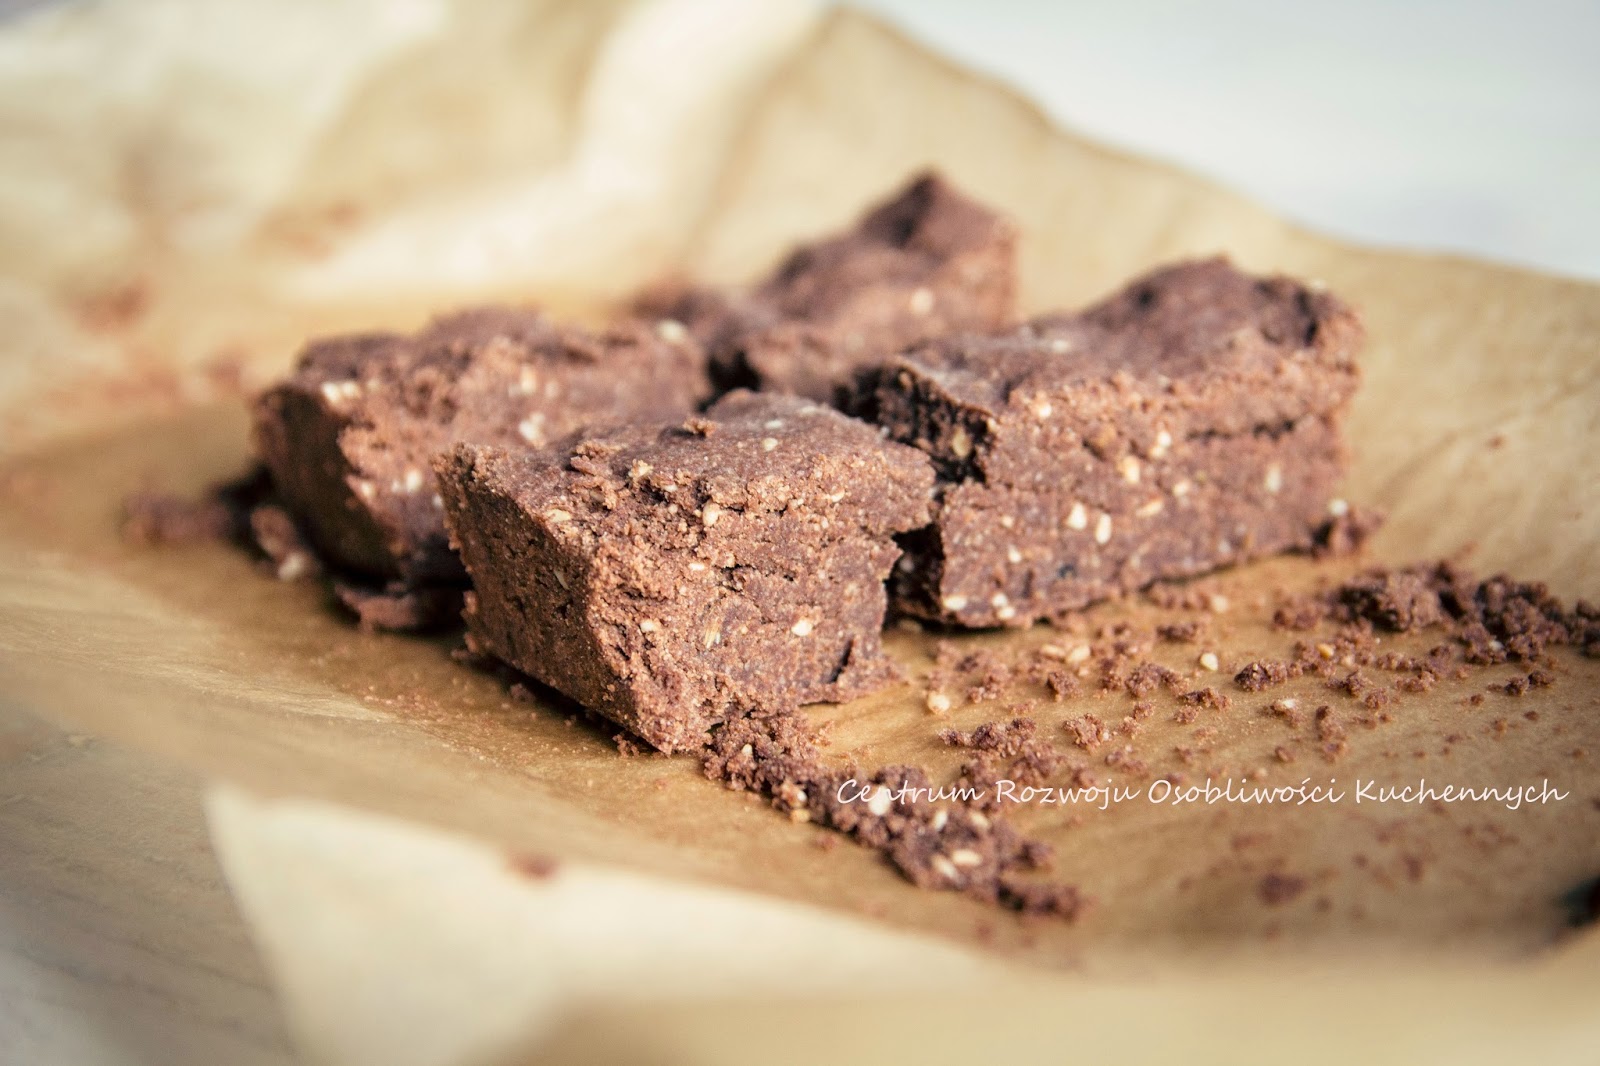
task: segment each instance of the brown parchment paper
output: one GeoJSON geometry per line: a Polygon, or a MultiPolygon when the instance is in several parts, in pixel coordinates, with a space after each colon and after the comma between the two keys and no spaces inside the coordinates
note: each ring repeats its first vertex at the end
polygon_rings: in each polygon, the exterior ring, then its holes
{"type": "MultiPolygon", "coordinates": [[[[1115,1049],[1152,1003],[1174,1020],[1151,1046],[1219,1060],[1231,1052],[1214,1020],[1291,982],[1305,989],[1259,1040],[1312,1028],[1319,1004],[1378,1011],[1395,1062],[1415,1046],[1478,1057],[1538,1034],[1551,1061],[1594,1039],[1595,946],[1567,929],[1568,900],[1600,867],[1600,668],[1565,654],[1553,689],[1464,703],[1509,667],[1407,699],[1384,728],[1354,732],[1344,760],[1270,758],[1287,737],[1243,694],[1217,718],[1198,769],[1281,782],[1363,776],[1492,786],[1549,780],[1569,798],[1539,807],[1160,808],[1025,812],[1024,824],[1058,846],[1058,866],[1098,901],[1079,924],[1024,923],[953,895],[915,892],[875,858],[710,785],[687,760],[618,757],[610,739],[555,706],[511,702],[499,683],[450,661],[451,640],[357,634],[312,585],[275,583],[223,545],[138,551],[116,539],[118,500],[140,484],[195,491],[247,462],[242,390],[280,371],[309,332],[404,323],[472,298],[534,299],[585,316],[665,271],[737,282],[765,268],[792,240],[841,223],[916,167],[931,163],[1020,222],[1028,309],[1079,304],[1164,258],[1224,250],[1247,266],[1319,277],[1362,308],[1370,327],[1348,497],[1391,513],[1375,554],[1397,562],[1475,547],[1473,565],[1551,581],[1564,596],[1599,595],[1600,497],[1592,455],[1600,435],[1600,288],[1464,261],[1350,248],[1300,231],[1194,178],[1097,148],[1056,129],[1010,91],[956,69],[868,17],[783,4],[329,3],[308,11],[229,9],[187,35],[162,29],[198,5],[150,0],[41,13],[7,27],[0,52],[0,302],[7,320],[0,380],[0,677],[6,702],[289,803],[273,805],[230,790],[214,806],[218,849],[308,1048],[329,1061],[483,1061],[560,1024],[565,1057],[638,1056],[658,1037],[666,1059],[747,1051],[759,1030],[779,1034],[793,1057],[890,1039],[950,1049],[949,997],[1008,1020],[1003,1047],[1049,1057],[1065,1042],[1115,1049]],[[551,886],[528,885],[484,856],[548,855],[563,865],[551,886]],[[478,842],[440,845],[423,829],[374,829],[344,807],[381,813],[478,842]],[[1286,905],[1264,903],[1259,886],[1274,873],[1309,886],[1286,905]],[[768,1003],[734,1013],[710,1001],[742,993],[768,1003]],[[452,875],[375,877],[390,862],[452,875]],[[350,969],[326,981],[330,942],[350,969]],[[445,947],[415,933],[436,919],[445,947]],[[933,974],[941,991],[892,975],[933,974]],[[559,929],[566,953],[540,949],[559,929]]],[[[817,708],[844,753],[953,768],[934,732],[998,718],[1004,703],[967,706],[933,720],[910,685],[840,708],[817,708]]],[[[1266,625],[1265,596],[1327,572],[1289,559],[1220,576],[1209,584],[1233,603],[1215,633],[1224,671],[1286,646],[1266,625]]],[[[1375,1050],[1352,1022],[1298,1053],[1335,1062],[1375,1050]]],[[[930,639],[894,632],[889,649],[917,677],[929,668],[930,639]]],[[[1152,625],[1160,611],[1136,600],[1095,611],[1092,621],[1152,625]]],[[[1126,714],[1119,697],[1039,711],[1048,730],[1069,713],[1126,714]]],[[[1160,720],[1138,743],[1170,761],[1184,727],[1160,720]]],[[[962,640],[1010,654],[1052,637],[1040,631],[962,640]]],[[[1193,647],[1158,652],[1192,670],[1193,647]]]]}

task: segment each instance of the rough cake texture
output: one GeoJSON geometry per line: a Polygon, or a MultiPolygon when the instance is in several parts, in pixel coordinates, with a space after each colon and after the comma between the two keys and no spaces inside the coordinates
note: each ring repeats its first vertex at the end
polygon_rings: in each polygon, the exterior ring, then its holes
{"type": "Polygon", "coordinates": [[[355,574],[408,586],[460,581],[463,572],[447,541],[431,460],[457,442],[471,441],[523,448],[538,447],[592,425],[638,418],[669,420],[690,411],[710,393],[702,348],[682,330],[626,320],[597,333],[555,323],[536,311],[485,308],[439,319],[415,335],[375,334],[337,337],[310,343],[291,378],[265,394],[255,408],[256,443],[279,495],[324,558],[355,574]]]}
{"type": "Polygon", "coordinates": [[[860,368],[875,364],[915,342],[957,331],[997,329],[1013,321],[1016,278],[1014,230],[1008,222],[929,172],[866,214],[851,231],[794,249],[769,277],[743,296],[698,289],[658,290],[640,299],[640,312],[676,318],[707,344],[716,378],[723,387],[750,387],[834,402],[860,368]]]}
{"type": "Polygon", "coordinates": [[[1319,526],[1342,507],[1333,497],[1346,460],[1338,424],[1359,380],[1353,356],[1364,335],[1357,316],[1335,297],[1286,278],[1253,278],[1214,258],[1156,271],[1084,313],[1040,319],[1005,335],[950,338],[921,345],[862,376],[852,407],[933,458],[942,484],[932,526],[903,539],[907,550],[890,585],[893,600],[906,613],[965,626],[1026,625],[1150,583],[1311,544],[1319,526]]]}
{"type": "Polygon", "coordinates": [[[617,722],[665,752],[697,749],[710,727],[736,711],[854,698],[892,680],[897,672],[880,647],[886,577],[899,553],[892,537],[928,522],[934,474],[921,452],[884,440],[873,428],[803,399],[739,391],[681,425],[623,428],[542,452],[465,444],[437,462],[447,520],[474,586],[465,612],[471,643],[617,722]]]}

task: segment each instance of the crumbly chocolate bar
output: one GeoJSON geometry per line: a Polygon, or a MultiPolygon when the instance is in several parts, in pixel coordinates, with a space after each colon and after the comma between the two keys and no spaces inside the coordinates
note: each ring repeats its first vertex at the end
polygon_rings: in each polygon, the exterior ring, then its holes
{"type": "Polygon", "coordinates": [[[898,675],[880,645],[886,578],[899,552],[892,537],[927,523],[934,475],[921,452],[882,439],[873,428],[803,399],[738,391],[681,425],[622,428],[540,452],[463,444],[437,463],[448,524],[473,583],[466,612],[469,642],[619,723],[664,752],[698,749],[711,726],[736,712],[856,698],[898,675]]]}
{"type": "Polygon", "coordinates": [[[801,395],[832,403],[860,368],[871,365],[918,341],[956,331],[999,329],[1014,319],[1015,234],[1008,221],[960,193],[940,177],[928,172],[865,214],[852,230],[793,250],[769,277],[745,295],[729,295],[698,289],[658,292],[643,297],[639,308],[682,321],[708,345],[715,377],[723,387],[746,387],[801,395]]]}
{"type": "Polygon", "coordinates": [[[448,545],[431,459],[461,440],[534,448],[594,425],[632,419],[671,419],[692,410],[711,393],[702,348],[680,328],[625,320],[596,333],[555,323],[536,311],[488,307],[441,318],[415,335],[379,334],[344,336],[314,342],[303,352],[295,374],[260,398],[255,409],[255,440],[279,495],[325,560],[369,578],[398,581],[400,588],[462,580],[461,566],[448,545]]]}
{"type": "Polygon", "coordinates": [[[890,584],[895,604],[909,614],[966,626],[1025,625],[1161,579],[1189,575],[1283,550],[1309,547],[1328,513],[1346,458],[1338,425],[1359,380],[1353,356],[1364,335],[1356,314],[1333,296],[1284,277],[1250,278],[1221,258],[1180,264],[1150,274],[1088,311],[1040,319],[1005,335],[955,337],[918,346],[861,377],[852,408],[927,453],[939,468],[941,487],[933,525],[902,540],[907,550],[890,584]]]}

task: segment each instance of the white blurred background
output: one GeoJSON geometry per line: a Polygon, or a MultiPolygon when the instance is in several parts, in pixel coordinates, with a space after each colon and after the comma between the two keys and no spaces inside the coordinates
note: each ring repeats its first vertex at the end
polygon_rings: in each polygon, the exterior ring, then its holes
{"type": "MultiPolygon", "coordinates": [[[[1262,0],[853,0],[963,63],[1017,86],[1062,123],[1105,143],[1178,164],[1253,197],[1283,215],[1328,233],[1375,244],[1471,254],[1600,281],[1600,0],[1349,0],[1320,4],[1262,0]]],[[[0,19],[51,3],[109,0],[0,0],[0,19]]]]}
{"type": "Polygon", "coordinates": [[[954,58],[1020,87],[1063,124],[1106,143],[1173,162],[1249,195],[1280,213],[1327,233],[1376,244],[1472,254],[1600,280],[1600,0],[1349,0],[1319,4],[1264,0],[966,0],[855,0],[954,58]]]}

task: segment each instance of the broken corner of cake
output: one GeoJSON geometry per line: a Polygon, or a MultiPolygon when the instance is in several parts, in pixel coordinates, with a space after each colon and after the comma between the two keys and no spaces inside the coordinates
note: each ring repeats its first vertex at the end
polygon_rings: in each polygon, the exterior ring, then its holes
{"type": "Polygon", "coordinates": [[[624,726],[664,752],[698,749],[713,725],[749,707],[777,708],[855,698],[894,680],[899,672],[883,651],[880,636],[886,605],[884,582],[899,552],[893,537],[928,523],[934,475],[930,462],[916,450],[883,439],[874,428],[802,398],[740,391],[685,422],[629,427],[583,437],[541,452],[464,444],[437,462],[446,517],[474,587],[465,615],[473,641],[492,655],[624,726]]]}

